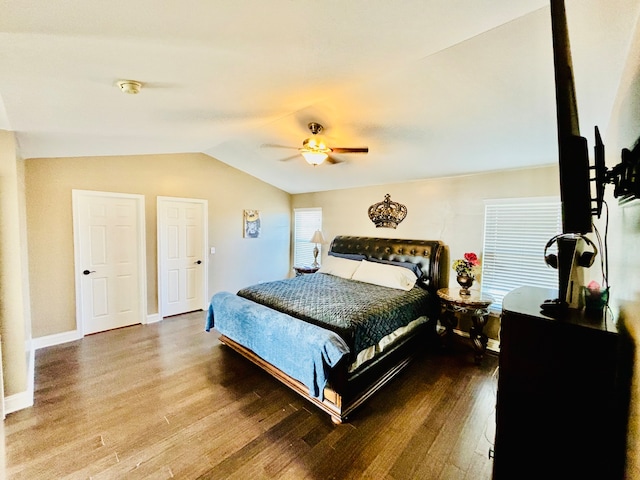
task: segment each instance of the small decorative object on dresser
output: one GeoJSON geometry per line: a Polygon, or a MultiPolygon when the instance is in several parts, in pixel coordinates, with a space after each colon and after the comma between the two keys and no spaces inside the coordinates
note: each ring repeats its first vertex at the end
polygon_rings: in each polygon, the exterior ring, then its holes
{"type": "Polygon", "coordinates": [[[602,315],[603,309],[607,306],[609,297],[609,287],[601,288],[598,282],[592,281],[586,287],[582,287],[584,300],[585,314],[590,315],[602,315]]]}
{"type": "Polygon", "coordinates": [[[457,275],[456,279],[459,285],[461,286],[460,295],[470,295],[469,289],[473,284],[476,275],[480,267],[480,263],[476,254],[472,252],[466,252],[463,259],[458,259],[453,262],[452,268],[456,271],[457,275]]]}

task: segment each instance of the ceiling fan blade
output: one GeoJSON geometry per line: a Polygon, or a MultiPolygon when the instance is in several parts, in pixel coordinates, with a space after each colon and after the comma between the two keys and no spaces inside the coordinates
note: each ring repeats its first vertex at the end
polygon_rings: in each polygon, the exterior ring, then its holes
{"type": "Polygon", "coordinates": [[[338,159],[329,155],[326,160],[328,162],[326,163],[335,164],[341,163],[344,161],[339,159],[338,159]]]}
{"type": "Polygon", "coordinates": [[[291,156],[280,159],[278,160],[282,162],[283,162],[295,159],[297,158],[301,158],[301,155],[299,154],[294,154],[296,155],[291,155],[291,156]]]}
{"type": "Polygon", "coordinates": [[[335,153],[368,153],[369,149],[368,147],[350,148],[331,147],[332,152],[335,153]]]}
{"type": "Polygon", "coordinates": [[[298,147],[287,146],[283,145],[267,143],[260,145],[260,148],[279,148],[294,149],[298,150],[298,147]]]}

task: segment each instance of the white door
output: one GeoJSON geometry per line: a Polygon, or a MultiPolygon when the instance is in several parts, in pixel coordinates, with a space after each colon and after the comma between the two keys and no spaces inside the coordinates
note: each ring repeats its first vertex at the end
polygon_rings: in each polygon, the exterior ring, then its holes
{"type": "Polygon", "coordinates": [[[207,200],[164,197],[158,197],[158,238],[160,310],[161,316],[165,317],[206,308],[206,275],[207,271],[206,238],[207,200]]]}
{"type": "Polygon", "coordinates": [[[74,190],[73,194],[77,308],[83,335],[135,324],[143,323],[146,303],[144,248],[144,196],[74,190]]]}

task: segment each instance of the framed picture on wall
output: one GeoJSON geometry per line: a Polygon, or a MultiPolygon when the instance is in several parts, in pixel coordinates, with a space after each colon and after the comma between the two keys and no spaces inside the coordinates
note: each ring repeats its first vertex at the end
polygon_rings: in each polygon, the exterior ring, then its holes
{"type": "Polygon", "coordinates": [[[259,238],[261,231],[260,212],[257,210],[245,209],[243,213],[243,234],[244,238],[259,238]]]}

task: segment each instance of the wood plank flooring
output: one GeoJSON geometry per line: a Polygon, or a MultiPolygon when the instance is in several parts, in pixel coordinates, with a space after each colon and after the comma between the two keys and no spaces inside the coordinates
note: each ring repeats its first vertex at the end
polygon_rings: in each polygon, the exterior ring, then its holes
{"type": "Polygon", "coordinates": [[[458,338],[450,352],[425,352],[394,380],[375,395],[343,425],[332,425],[330,417],[216,340],[217,332],[205,333],[203,311],[169,318],[157,324],[135,326],[88,336],[81,340],[36,351],[35,407],[10,414],[4,422],[6,479],[17,479],[315,479],[453,479],[482,480],[491,478],[492,461],[488,457],[494,434],[497,357],[488,354],[480,368],[473,363],[473,353],[468,340],[458,338]]]}

